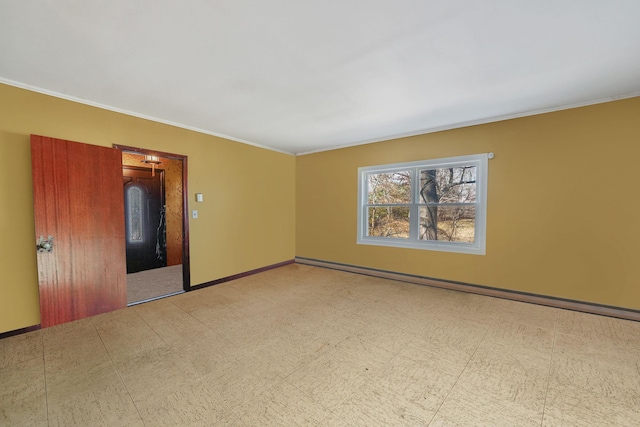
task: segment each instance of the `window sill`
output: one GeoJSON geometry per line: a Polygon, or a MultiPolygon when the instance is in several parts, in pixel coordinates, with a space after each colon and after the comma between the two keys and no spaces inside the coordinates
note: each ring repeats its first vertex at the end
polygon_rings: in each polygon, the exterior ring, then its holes
{"type": "Polygon", "coordinates": [[[441,252],[446,252],[479,255],[486,255],[486,249],[484,245],[476,244],[454,243],[445,242],[441,241],[437,243],[417,242],[406,240],[382,238],[368,238],[364,239],[358,239],[357,244],[377,246],[395,247],[411,249],[427,250],[441,252]]]}

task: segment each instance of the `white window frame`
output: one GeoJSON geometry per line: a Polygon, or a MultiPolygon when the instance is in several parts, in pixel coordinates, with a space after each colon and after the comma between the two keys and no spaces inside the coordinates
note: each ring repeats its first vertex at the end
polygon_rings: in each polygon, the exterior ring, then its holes
{"type": "Polygon", "coordinates": [[[357,244],[375,245],[439,251],[481,255],[486,255],[486,223],[487,201],[488,167],[488,158],[492,157],[492,153],[481,154],[384,165],[362,167],[358,168],[358,227],[357,244]],[[475,234],[473,243],[425,240],[420,240],[418,235],[419,225],[419,194],[418,175],[420,170],[459,167],[476,166],[475,234]],[[410,235],[408,239],[388,237],[368,236],[368,188],[367,177],[371,174],[389,173],[408,170],[412,171],[412,199],[409,205],[410,211],[410,235]]]}

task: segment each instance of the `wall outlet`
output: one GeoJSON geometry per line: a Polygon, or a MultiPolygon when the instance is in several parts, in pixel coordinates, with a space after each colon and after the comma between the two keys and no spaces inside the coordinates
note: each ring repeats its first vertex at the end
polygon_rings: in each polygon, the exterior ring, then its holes
{"type": "Polygon", "coordinates": [[[198,217],[198,212],[197,210],[193,210],[192,213],[192,218],[197,219],[198,217]]]}

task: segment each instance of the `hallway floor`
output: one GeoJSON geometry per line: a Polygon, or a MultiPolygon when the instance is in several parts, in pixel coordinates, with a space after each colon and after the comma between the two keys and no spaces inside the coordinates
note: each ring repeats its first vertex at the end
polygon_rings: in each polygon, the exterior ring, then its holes
{"type": "Polygon", "coordinates": [[[182,264],[172,266],[159,268],[127,274],[127,304],[130,305],[140,302],[178,293],[183,292],[183,279],[182,264]]]}
{"type": "Polygon", "coordinates": [[[239,280],[135,306],[83,320],[0,340],[0,426],[326,426],[640,426],[640,323],[433,288],[297,264],[293,264],[239,280]]]}

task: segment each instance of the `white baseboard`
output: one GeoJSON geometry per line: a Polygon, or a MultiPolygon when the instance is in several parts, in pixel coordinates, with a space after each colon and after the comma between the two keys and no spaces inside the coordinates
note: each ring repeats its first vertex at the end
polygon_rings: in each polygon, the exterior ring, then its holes
{"type": "Polygon", "coordinates": [[[576,311],[636,321],[640,321],[640,311],[621,308],[559,298],[488,287],[477,285],[449,281],[388,271],[306,258],[296,256],[295,263],[316,266],[354,273],[411,283],[494,297],[576,311]]]}

